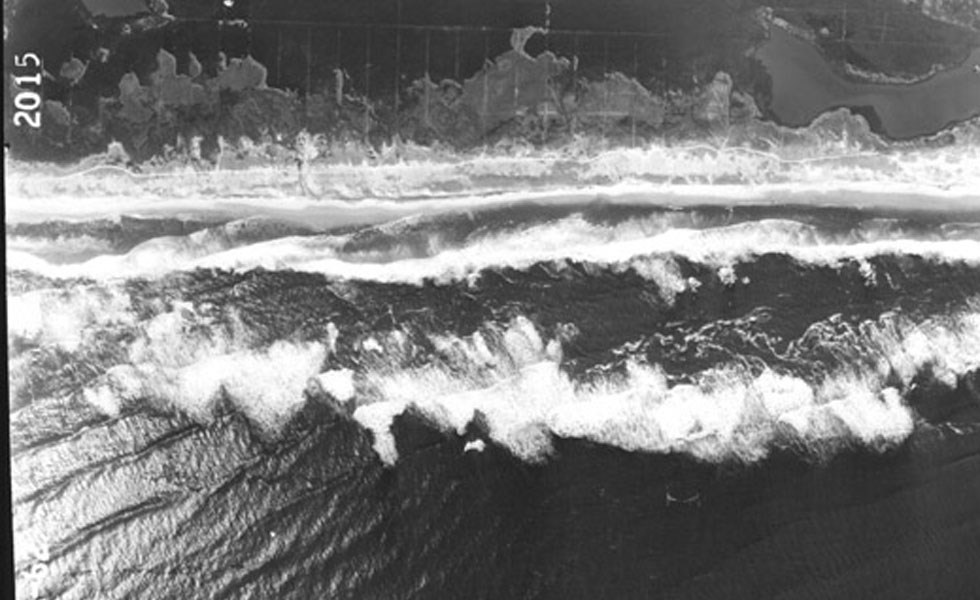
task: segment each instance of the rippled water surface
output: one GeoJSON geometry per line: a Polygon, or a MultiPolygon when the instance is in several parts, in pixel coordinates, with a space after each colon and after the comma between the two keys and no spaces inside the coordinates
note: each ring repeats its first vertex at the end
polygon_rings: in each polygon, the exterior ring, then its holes
{"type": "Polygon", "coordinates": [[[778,206],[664,208],[599,202],[585,205],[514,203],[333,230],[259,217],[211,222],[164,219],[7,226],[13,500],[18,593],[23,597],[74,598],[662,598],[968,597],[980,581],[972,564],[980,546],[980,213],[778,206]]]}

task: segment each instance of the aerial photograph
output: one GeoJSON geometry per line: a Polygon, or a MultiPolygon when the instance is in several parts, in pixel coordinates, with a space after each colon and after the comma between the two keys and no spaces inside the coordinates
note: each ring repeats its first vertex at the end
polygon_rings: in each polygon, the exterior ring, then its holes
{"type": "Polygon", "coordinates": [[[724,600],[971,600],[980,591],[980,0],[4,0],[4,186],[8,399],[6,528],[2,596],[19,599],[724,600]]]}

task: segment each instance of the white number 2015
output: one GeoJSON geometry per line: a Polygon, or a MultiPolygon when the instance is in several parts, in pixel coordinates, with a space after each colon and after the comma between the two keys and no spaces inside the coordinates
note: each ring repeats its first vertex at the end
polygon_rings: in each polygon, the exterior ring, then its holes
{"type": "Polygon", "coordinates": [[[42,101],[39,91],[42,79],[41,70],[42,62],[37,54],[31,52],[14,56],[14,66],[18,69],[31,69],[35,72],[15,75],[13,81],[18,90],[14,98],[14,106],[16,110],[13,117],[14,126],[20,127],[26,125],[33,128],[41,128],[41,114],[40,109],[42,101]],[[33,86],[37,89],[31,89],[25,86],[33,86]]]}

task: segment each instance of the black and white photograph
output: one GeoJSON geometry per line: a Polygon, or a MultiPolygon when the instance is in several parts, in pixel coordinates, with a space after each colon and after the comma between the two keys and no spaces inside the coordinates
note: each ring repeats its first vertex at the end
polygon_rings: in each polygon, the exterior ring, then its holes
{"type": "Polygon", "coordinates": [[[8,398],[7,459],[10,516],[0,596],[25,600],[320,600],[968,600],[980,598],[980,0],[4,0],[4,187],[8,398]]]}

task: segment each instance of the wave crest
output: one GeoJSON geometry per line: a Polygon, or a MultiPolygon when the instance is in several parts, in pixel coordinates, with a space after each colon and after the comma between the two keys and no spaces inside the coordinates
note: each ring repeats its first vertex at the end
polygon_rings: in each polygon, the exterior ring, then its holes
{"type": "Polygon", "coordinates": [[[265,348],[257,348],[248,330],[233,318],[228,323],[219,324],[184,303],[172,311],[160,314],[142,325],[127,352],[127,362],[109,368],[105,374],[82,392],[84,399],[104,413],[115,417],[129,404],[145,402],[179,410],[199,420],[208,421],[222,401],[228,401],[240,410],[264,431],[275,433],[305,404],[304,392],[311,378],[319,372],[329,352],[328,345],[317,342],[295,342],[280,340],[265,348]]]}
{"type": "Polygon", "coordinates": [[[969,229],[949,240],[937,235],[918,236],[887,222],[865,224],[863,228],[836,233],[790,219],[771,219],[705,227],[678,227],[678,217],[658,215],[610,225],[588,221],[578,214],[555,221],[494,232],[475,231],[459,240],[448,240],[437,231],[403,241],[383,239],[379,248],[351,243],[348,236],[290,236],[255,241],[279,229],[268,224],[247,235],[229,234],[226,229],[197,232],[190,238],[169,238],[147,242],[123,256],[103,256],[75,265],[56,265],[18,251],[8,256],[8,268],[24,269],[53,277],[90,277],[100,279],[124,276],[157,275],[170,271],[212,268],[242,271],[257,268],[314,272],[335,278],[421,285],[426,280],[445,282],[470,280],[486,269],[503,268],[525,269],[537,263],[563,264],[569,261],[613,267],[622,270],[633,268],[674,293],[686,287],[671,264],[676,257],[722,269],[763,254],[786,254],[805,264],[830,264],[849,259],[862,260],[881,255],[917,255],[939,261],[964,261],[972,265],[980,264],[980,240],[969,229]]]}

